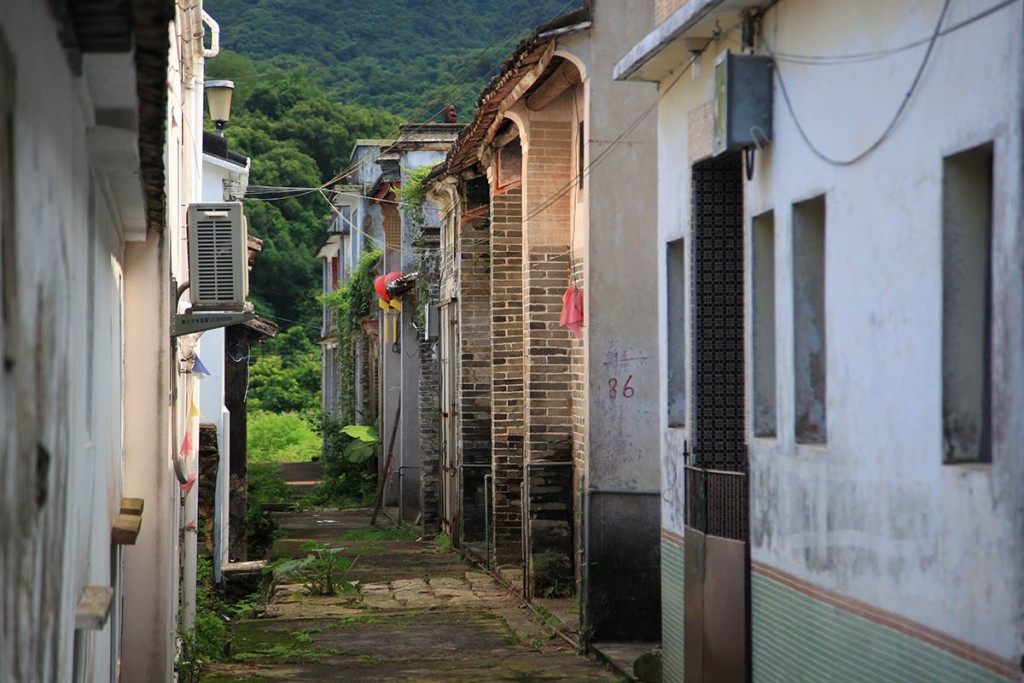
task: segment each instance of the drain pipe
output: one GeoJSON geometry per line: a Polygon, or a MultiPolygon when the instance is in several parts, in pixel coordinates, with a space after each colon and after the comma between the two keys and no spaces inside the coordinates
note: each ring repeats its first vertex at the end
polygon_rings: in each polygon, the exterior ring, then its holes
{"type": "Polygon", "coordinates": [[[529,601],[527,590],[529,560],[528,553],[528,503],[526,497],[526,482],[528,477],[524,477],[520,484],[521,508],[521,541],[522,563],[522,584],[521,588],[523,600],[529,601]]]}
{"type": "Polygon", "coordinates": [[[485,531],[485,559],[488,571],[492,570],[491,557],[491,506],[493,479],[493,474],[487,473],[484,478],[485,531]]]}
{"type": "MultiPolygon", "coordinates": [[[[464,538],[464,529],[466,524],[464,499],[465,489],[465,468],[484,468],[491,469],[492,465],[489,463],[460,463],[457,467],[459,476],[457,488],[458,494],[457,500],[458,506],[458,512],[457,517],[460,523],[458,530],[459,539],[453,539],[453,543],[457,540],[460,546],[464,538]]],[[[485,513],[485,528],[486,526],[486,511],[485,513]]]]}
{"type": "Polygon", "coordinates": [[[580,580],[578,600],[578,623],[580,646],[583,651],[587,652],[586,632],[584,628],[586,621],[586,615],[588,595],[586,588],[589,569],[588,559],[589,535],[589,526],[585,523],[588,516],[588,511],[585,507],[588,499],[586,492],[586,472],[581,472],[579,485],[581,498],[581,515],[584,520],[584,528],[581,532],[582,551],[580,561],[580,580]]]}
{"type": "Polygon", "coordinates": [[[530,508],[530,470],[534,467],[543,467],[574,466],[574,461],[562,462],[532,461],[525,464],[524,479],[520,489],[525,489],[522,501],[523,505],[523,527],[524,531],[523,540],[523,577],[524,583],[523,596],[524,600],[532,600],[532,591],[530,587],[530,561],[532,554],[532,545],[528,527],[530,508]]]}
{"type": "Polygon", "coordinates": [[[398,509],[398,523],[401,524],[403,520],[403,503],[404,499],[403,494],[403,484],[404,470],[409,469],[420,469],[420,466],[413,466],[403,465],[398,468],[398,498],[399,502],[398,509]]]}
{"type": "Polygon", "coordinates": [[[616,489],[606,489],[591,488],[585,489],[584,504],[584,571],[582,572],[583,594],[580,601],[581,609],[580,627],[581,645],[584,651],[589,651],[591,614],[589,601],[590,579],[590,533],[592,498],[596,495],[621,496],[661,496],[661,491],[616,489]]]}
{"type": "Polygon", "coordinates": [[[201,16],[202,22],[206,24],[210,27],[211,37],[211,47],[207,48],[203,45],[202,52],[204,58],[211,58],[215,57],[219,54],[220,48],[219,38],[220,36],[220,28],[218,23],[204,9],[201,16]]]}

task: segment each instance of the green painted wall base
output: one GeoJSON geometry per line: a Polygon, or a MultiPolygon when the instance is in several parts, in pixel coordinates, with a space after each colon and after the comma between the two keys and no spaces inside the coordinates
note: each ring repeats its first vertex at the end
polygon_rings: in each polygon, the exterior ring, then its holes
{"type": "Polygon", "coordinates": [[[684,648],[684,550],[682,545],[661,537],[662,583],[662,623],[663,679],[665,683],[682,683],[684,678],[683,656],[684,648]]]}
{"type": "MultiPolygon", "coordinates": [[[[753,680],[759,683],[888,682],[934,683],[940,681],[963,683],[1004,683],[1008,680],[977,665],[895,630],[817,600],[767,577],[754,573],[751,578],[753,634],[753,680]]],[[[667,663],[669,654],[666,646],[665,657],[667,663]]]]}

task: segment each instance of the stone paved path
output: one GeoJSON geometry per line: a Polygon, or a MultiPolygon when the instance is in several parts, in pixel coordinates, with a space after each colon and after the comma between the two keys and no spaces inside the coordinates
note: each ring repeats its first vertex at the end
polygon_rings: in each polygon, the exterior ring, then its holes
{"type": "MultiPolygon", "coordinates": [[[[472,567],[453,552],[428,541],[396,540],[369,529],[370,510],[281,513],[276,517],[287,535],[275,545],[275,556],[302,556],[301,543],[311,539],[349,550],[356,561],[346,578],[360,586],[359,598],[307,596],[300,585],[278,587],[264,617],[239,623],[230,661],[204,667],[203,681],[426,681],[566,681],[579,682],[617,680],[615,676],[593,660],[580,656],[536,620],[534,613],[486,573],[472,567]]],[[[381,517],[378,521],[387,530],[391,522],[381,517]]]]}

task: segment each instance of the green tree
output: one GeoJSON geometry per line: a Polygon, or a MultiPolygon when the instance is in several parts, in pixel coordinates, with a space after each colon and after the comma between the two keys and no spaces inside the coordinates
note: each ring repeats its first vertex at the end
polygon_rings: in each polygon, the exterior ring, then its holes
{"type": "Polygon", "coordinates": [[[294,325],[274,339],[254,348],[256,362],[250,367],[248,397],[249,409],[256,411],[263,410],[281,413],[286,412],[315,411],[319,408],[320,378],[319,351],[310,339],[306,328],[294,325]]]}

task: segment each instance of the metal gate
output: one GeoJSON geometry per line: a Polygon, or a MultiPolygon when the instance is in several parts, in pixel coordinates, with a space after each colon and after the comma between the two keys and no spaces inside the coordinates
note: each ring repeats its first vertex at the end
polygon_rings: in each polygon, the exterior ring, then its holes
{"type": "Polygon", "coordinates": [[[459,469],[458,445],[457,360],[457,322],[454,301],[440,306],[439,326],[440,398],[441,422],[441,484],[440,507],[441,529],[457,542],[460,531],[460,512],[458,503],[459,469]]]}
{"type": "Polygon", "coordinates": [[[684,663],[686,682],[750,681],[748,502],[748,462],[745,435],[744,324],[744,237],[742,161],[738,154],[695,164],[692,176],[691,263],[691,373],[690,390],[692,451],[686,458],[685,495],[686,504],[685,563],[684,663]]]}

